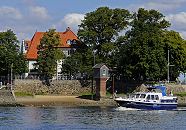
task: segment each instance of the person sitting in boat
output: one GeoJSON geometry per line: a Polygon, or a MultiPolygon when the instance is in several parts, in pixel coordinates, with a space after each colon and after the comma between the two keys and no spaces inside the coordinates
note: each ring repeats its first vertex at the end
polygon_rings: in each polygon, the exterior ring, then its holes
{"type": "Polygon", "coordinates": [[[173,96],[173,94],[171,90],[170,92],[170,96],[173,96]]]}

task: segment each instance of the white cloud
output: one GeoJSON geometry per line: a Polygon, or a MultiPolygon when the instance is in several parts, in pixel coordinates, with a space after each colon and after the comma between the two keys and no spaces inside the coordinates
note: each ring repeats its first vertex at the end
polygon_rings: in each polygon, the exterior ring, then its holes
{"type": "Polygon", "coordinates": [[[80,24],[81,24],[81,20],[83,20],[85,15],[76,13],[73,13],[65,15],[63,20],[61,21],[63,22],[68,26],[74,26],[75,25],[76,26],[80,24]]]}
{"type": "Polygon", "coordinates": [[[185,39],[186,39],[186,31],[181,31],[183,32],[180,32],[181,37],[185,39]]]}
{"type": "Polygon", "coordinates": [[[171,24],[171,29],[172,29],[180,33],[181,36],[185,39],[186,39],[186,25],[185,27],[186,23],[186,12],[180,12],[176,14],[170,14],[166,16],[166,20],[168,20],[171,24]]]}
{"type": "Polygon", "coordinates": [[[176,9],[186,5],[186,0],[153,0],[155,1],[149,0],[144,0],[144,3],[142,4],[134,4],[129,6],[129,10],[135,11],[139,9],[138,8],[153,9],[159,10],[162,11],[172,11],[170,10],[174,11],[176,9]]]}
{"type": "Polygon", "coordinates": [[[15,28],[17,36],[19,37],[19,40],[26,39],[31,39],[33,35],[37,28],[36,26],[32,25],[28,25],[23,28],[19,25],[20,26],[18,26],[15,28]]]}
{"type": "Polygon", "coordinates": [[[4,19],[2,20],[9,19],[13,19],[18,20],[22,19],[22,14],[19,12],[20,11],[12,7],[3,6],[5,7],[0,7],[0,19],[4,19]]]}
{"type": "Polygon", "coordinates": [[[167,3],[169,2],[157,2],[159,3],[154,2],[150,2],[146,4],[145,7],[149,9],[153,9],[164,10],[169,10],[179,7],[179,4],[172,4],[171,2],[167,3]]]}
{"type": "Polygon", "coordinates": [[[166,20],[168,20],[171,24],[171,28],[172,28],[177,31],[180,32],[186,31],[186,25],[185,27],[186,23],[186,12],[180,12],[176,14],[170,14],[166,16],[166,20]]]}
{"type": "Polygon", "coordinates": [[[178,25],[183,25],[183,27],[186,23],[186,12],[180,12],[177,14],[170,14],[166,17],[170,22],[171,20],[171,23],[178,25]]]}
{"type": "Polygon", "coordinates": [[[72,28],[70,29],[72,30],[76,33],[78,28],[78,24],[79,25],[81,24],[81,20],[83,20],[85,15],[83,14],[74,13],[70,13],[70,14],[65,15],[63,19],[58,22],[57,24],[53,25],[52,26],[52,27],[60,30],[61,32],[61,30],[66,28],[68,27],[72,28]]]}
{"type": "Polygon", "coordinates": [[[37,18],[41,20],[45,20],[50,18],[50,15],[49,17],[48,12],[46,8],[39,6],[35,6],[37,7],[30,7],[30,11],[31,17],[33,17],[37,18]]]}

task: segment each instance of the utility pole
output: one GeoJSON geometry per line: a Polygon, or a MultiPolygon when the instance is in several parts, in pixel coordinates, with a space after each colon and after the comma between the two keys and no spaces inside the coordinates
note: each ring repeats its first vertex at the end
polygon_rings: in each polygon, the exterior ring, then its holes
{"type": "Polygon", "coordinates": [[[114,99],[116,95],[115,90],[115,84],[116,70],[118,68],[114,67],[113,66],[112,73],[112,93],[113,99],[114,99]]]}
{"type": "Polygon", "coordinates": [[[168,52],[168,57],[167,70],[167,82],[169,83],[170,78],[169,75],[169,63],[170,65],[169,60],[169,49],[168,52]]]}
{"type": "Polygon", "coordinates": [[[114,82],[114,78],[115,74],[113,73],[112,79],[113,77],[112,82],[112,95],[114,100],[115,96],[115,91],[114,93],[115,89],[115,88],[114,84],[115,86],[114,82]]]}
{"type": "MultiPolygon", "coordinates": [[[[92,101],[94,99],[93,94],[94,96],[94,75],[92,75],[92,81],[91,94],[92,94],[91,97],[92,101]]],[[[95,62],[96,59],[95,58],[96,50],[94,50],[92,51],[93,55],[93,65],[94,67],[96,63],[95,62]]]]}
{"type": "Polygon", "coordinates": [[[168,51],[168,57],[167,70],[167,83],[171,82],[170,81],[170,77],[169,74],[170,72],[169,67],[173,66],[175,65],[170,65],[169,59],[170,61],[169,56],[169,49],[168,51]]]}
{"type": "Polygon", "coordinates": [[[56,61],[56,80],[58,80],[58,61],[56,61]]]}
{"type": "Polygon", "coordinates": [[[10,72],[11,70],[10,75],[10,85],[12,91],[12,85],[13,81],[12,83],[13,77],[12,79],[13,75],[12,72],[13,62],[11,65],[11,69],[10,72]]]}

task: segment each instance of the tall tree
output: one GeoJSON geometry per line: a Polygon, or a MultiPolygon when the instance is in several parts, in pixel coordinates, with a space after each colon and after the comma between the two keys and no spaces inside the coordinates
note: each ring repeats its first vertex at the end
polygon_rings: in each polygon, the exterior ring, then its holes
{"type": "MultiPolygon", "coordinates": [[[[155,10],[146,10],[142,8],[140,8],[136,14],[135,12],[133,16],[133,20],[131,23],[131,28],[126,34],[125,38],[123,38],[123,42],[125,43],[120,46],[122,46],[120,52],[118,56],[119,58],[118,65],[120,68],[120,70],[126,78],[130,79],[141,80],[158,80],[164,78],[166,74],[167,70],[167,57],[164,49],[165,45],[164,41],[163,40],[163,30],[170,26],[169,22],[165,20],[163,14],[155,10]]],[[[122,40],[120,39],[120,44],[122,40]]]]}
{"type": "Polygon", "coordinates": [[[73,75],[71,76],[76,76],[76,74],[82,73],[80,74],[86,73],[88,77],[89,76],[93,75],[92,74],[92,68],[94,64],[93,62],[94,62],[93,54],[91,49],[86,46],[86,45],[82,43],[80,44],[79,44],[77,49],[75,53],[71,54],[71,56],[67,57],[64,61],[62,67],[62,72],[66,74],[73,75]]]}
{"type": "Polygon", "coordinates": [[[58,48],[60,44],[60,37],[58,33],[54,31],[56,30],[54,29],[48,29],[50,30],[46,32],[42,38],[38,47],[38,57],[37,61],[38,69],[40,73],[43,77],[47,85],[50,85],[50,81],[56,72],[57,65],[57,61],[63,58],[63,53],[60,48],[58,48]]]}
{"type": "Polygon", "coordinates": [[[129,18],[130,18],[130,12],[124,9],[117,9],[119,8],[114,9],[110,9],[107,7],[101,7],[96,10],[92,12],[86,14],[85,18],[82,22],[78,31],[78,36],[80,40],[90,48],[90,51],[92,51],[96,50],[96,54],[101,61],[99,62],[103,62],[109,65],[111,65],[110,59],[111,59],[115,51],[116,47],[114,44],[114,42],[119,33],[120,32],[127,28],[129,18]]]}
{"type": "Polygon", "coordinates": [[[19,41],[18,41],[16,36],[12,30],[8,30],[5,32],[0,32],[0,76],[8,76],[6,75],[10,74],[10,70],[12,69],[13,74],[20,74],[25,73],[27,69],[26,62],[23,55],[19,51],[19,41]]]}
{"type": "Polygon", "coordinates": [[[169,64],[172,65],[168,68],[170,68],[170,80],[174,80],[173,81],[179,76],[180,72],[184,72],[185,74],[186,68],[186,41],[182,38],[181,37],[179,33],[174,31],[164,31],[163,36],[163,41],[165,44],[165,45],[164,49],[167,56],[168,56],[168,50],[169,52],[169,64]]]}

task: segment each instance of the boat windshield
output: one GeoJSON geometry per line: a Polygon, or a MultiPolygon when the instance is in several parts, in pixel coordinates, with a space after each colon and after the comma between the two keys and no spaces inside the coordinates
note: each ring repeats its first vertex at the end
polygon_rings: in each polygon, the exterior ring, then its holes
{"type": "Polygon", "coordinates": [[[140,94],[136,94],[136,98],[139,98],[140,96],[140,94]]]}
{"type": "Polygon", "coordinates": [[[135,98],[135,95],[133,94],[129,95],[128,94],[128,98],[135,98]]]}
{"type": "Polygon", "coordinates": [[[146,99],[149,100],[159,100],[159,96],[157,95],[148,95],[146,99]]]}
{"type": "Polygon", "coordinates": [[[146,94],[141,94],[140,98],[145,98],[146,94]]]}
{"type": "Polygon", "coordinates": [[[154,100],[154,95],[151,95],[151,100],[154,100]]]}
{"type": "Polygon", "coordinates": [[[155,100],[159,100],[159,96],[157,95],[155,95],[155,100]]]}

